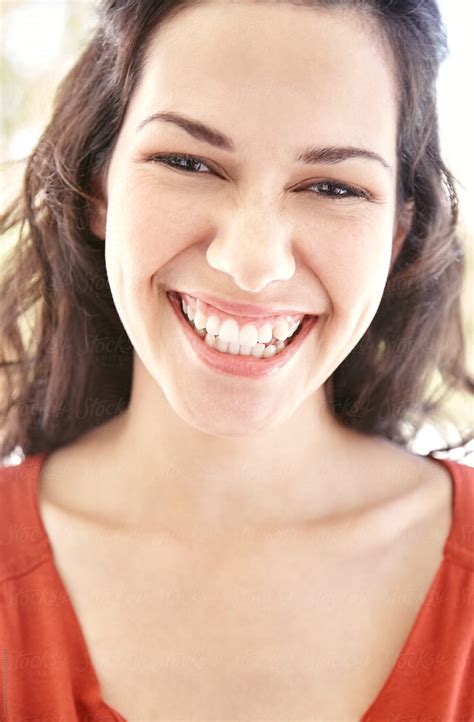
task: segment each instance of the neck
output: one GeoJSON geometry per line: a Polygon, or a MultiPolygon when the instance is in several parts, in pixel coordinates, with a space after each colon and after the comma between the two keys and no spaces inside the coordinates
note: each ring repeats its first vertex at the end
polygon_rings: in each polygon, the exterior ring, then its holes
{"type": "Polygon", "coordinates": [[[94,458],[114,469],[113,476],[105,470],[97,478],[111,478],[103,487],[103,498],[97,502],[100,508],[106,508],[112,517],[121,519],[125,525],[141,530],[169,529],[178,535],[193,532],[218,536],[240,533],[243,528],[266,529],[296,525],[324,519],[343,509],[354,496],[352,477],[355,463],[354,449],[360,449],[361,435],[338,424],[327,409],[322,388],[298,406],[292,415],[282,422],[278,420],[250,433],[211,433],[186,423],[173,409],[157,384],[145,383],[145,374],[135,375],[132,395],[127,411],[95,430],[91,439],[98,452],[94,458]]]}

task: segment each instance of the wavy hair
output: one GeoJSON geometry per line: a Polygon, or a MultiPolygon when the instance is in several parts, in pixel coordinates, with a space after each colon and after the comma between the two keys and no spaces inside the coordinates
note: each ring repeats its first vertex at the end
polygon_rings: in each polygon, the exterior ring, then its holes
{"type": "MultiPolygon", "coordinates": [[[[1,443],[0,456],[5,457],[19,447],[24,455],[53,450],[126,409],[131,393],[133,349],[114,305],[105,269],[104,244],[90,230],[94,182],[107,168],[132,92],[140,80],[152,36],[162,22],[170,20],[184,8],[201,4],[200,0],[102,0],[98,6],[97,24],[84,51],[57,89],[52,116],[27,162],[20,193],[0,217],[1,231],[17,231],[16,242],[4,262],[0,307],[0,320],[3,343],[0,360],[5,403],[0,412],[1,443]]],[[[343,424],[408,446],[425,421],[433,422],[446,396],[456,389],[473,394],[474,380],[466,368],[460,300],[464,273],[464,252],[457,233],[457,198],[454,180],[441,159],[436,109],[436,83],[439,66],[447,52],[445,32],[435,0],[305,0],[297,4],[329,8],[343,6],[375,17],[377,33],[392,51],[398,82],[398,208],[411,199],[414,211],[412,225],[388,277],[379,308],[366,333],[325,384],[326,401],[335,417],[343,424]],[[429,390],[436,373],[441,382],[441,394],[429,390]]]]}

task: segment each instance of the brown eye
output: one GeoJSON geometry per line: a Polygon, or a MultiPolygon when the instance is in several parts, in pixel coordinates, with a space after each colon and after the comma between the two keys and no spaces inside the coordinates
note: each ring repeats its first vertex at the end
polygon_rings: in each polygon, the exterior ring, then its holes
{"type": "Polygon", "coordinates": [[[186,172],[195,173],[208,172],[206,171],[201,171],[194,169],[198,166],[209,167],[200,159],[190,155],[168,154],[163,154],[159,155],[154,155],[147,159],[150,161],[160,163],[176,169],[185,171],[186,172]],[[185,165],[181,164],[181,160],[185,162],[185,165]]]}
{"type": "Polygon", "coordinates": [[[367,192],[355,187],[330,181],[321,181],[305,188],[305,190],[309,190],[312,188],[318,188],[316,195],[320,195],[334,199],[356,198],[369,199],[367,192]]]}

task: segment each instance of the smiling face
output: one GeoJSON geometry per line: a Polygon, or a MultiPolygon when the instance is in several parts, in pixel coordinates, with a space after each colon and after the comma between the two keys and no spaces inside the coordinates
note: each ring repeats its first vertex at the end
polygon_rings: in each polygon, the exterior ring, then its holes
{"type": "Polygon", "coordinates": [[[105,237],[107,273],[116,307],[136,352],[134,379],[158,384],[175,411],[189,423],[210,433],[245,434],[282,421],[315,392],[322,394],[324,383],[365,333],[380,303],[390,266],[405,237],[395,218],[397,109],[395,81],[389,53],[384,52],[371,19],[345,11],[324,10],[283,4],[232,3],[222,1],[184,10],[158,30],[153,38],[143,76],[131,100],[108,169],[103,190],[104,200],[92,225],[96,235],[105,237]],[[274,374],[257,378],[224,374],[204,363],[191,347],[166,294],[171,290],[210,295],[224,300],[295,309],[320,316],[317,323],[291,360],[274,374]],[[210,136],[177,122],[146,118],[164,112],[177,114],[219,131],[210,136]],[[175,156],[166,165],[160,154],[175,156]],[[194,161],[175,157],[193,155],[194,161]]]}

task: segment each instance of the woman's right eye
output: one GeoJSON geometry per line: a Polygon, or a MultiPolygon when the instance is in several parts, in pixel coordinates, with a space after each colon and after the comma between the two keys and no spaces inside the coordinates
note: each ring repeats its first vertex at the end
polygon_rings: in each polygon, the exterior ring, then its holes
{"type": "Polygon", "coordinates": [[[186,172],[193,173],[208,172],[206,171],[196,171],[194,166],[199,165],[209,168],[201,159],[190,155],[168,154],[157,154],[149,157],[147,160],[167,165],[178,170],[182,170],[186,172]],[[188,165],[183,165],[179,164],[179,161],[183,161],[188,165]]]}

